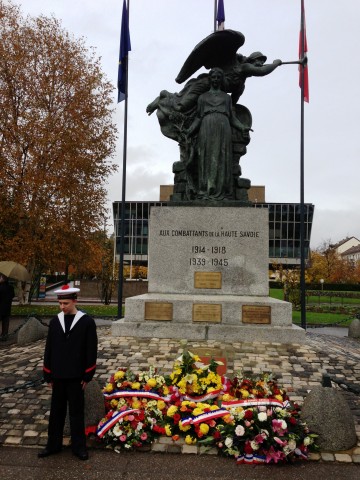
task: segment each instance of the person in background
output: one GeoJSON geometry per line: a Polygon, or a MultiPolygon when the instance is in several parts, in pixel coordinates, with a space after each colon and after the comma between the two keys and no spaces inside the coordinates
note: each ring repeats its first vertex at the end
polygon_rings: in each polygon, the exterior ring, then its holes
{"type": "Polygon", "coordinates": [[[6,276],[0,273],[0,316],[2,327],[1,340],[6,340],[8,334],[9,328],[9,324],[11,312],[12,301],[15,295],[13,286],[9,284],[8,279],[6,276]]]}
{"type": "Polygon", "coordinates": [[[61,312],[50,321],[49,330],[45,347],[43,373],[44,379],[52,388],[52,394],[47,445],[38,455],[40,459],[61,451],[67,409],[69,405],[69,414],[72,452],[81,460],[88,460],[88,453],[86,447],[86,442],[84,418],[84,390],[93,377],[96,369],[97,349],[97,337],[95,321],[91,317],[77,309],[77,295],[80,290],[66,285],[56,292],[61,312]]]}

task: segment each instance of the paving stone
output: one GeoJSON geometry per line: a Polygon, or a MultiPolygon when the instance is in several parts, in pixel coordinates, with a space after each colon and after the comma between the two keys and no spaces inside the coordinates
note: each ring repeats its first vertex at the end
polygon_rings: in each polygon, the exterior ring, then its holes
{"type": "Polygon", "coordinates": [[[321,457],[323,461],[334,461],[334,454],[330,453],[321,453],[321,457]]]}
{"type": "Polygon", "coordinates": [[[347,454],[335,453],[335,460],[341,462],[346,463],[350,463],[352,462],[352,458],[351,455],[347,454]]]}
{"type": "MultiPolygon", "coordinates": [[[[360,359],[359,344],[352,339],[332,337],[308,332],[306,345],[283,345],[260,342],[252,343],[207,341],[206,347],[225,351],[228,364],[228,375],[241,370],[248,373],[259,372],[263,369],[273,372],[280,385],[286,389],[291,399],[301,404],[311,388],[320,384],[324,373],[330,374],[341,380],[360,385],[360,359]]],[[[137,369],[147,369],[149,364],[155,365],[164,372],[170,372],[175,358],[186,348],[190,350],[204,346],[203,342],[179,341],[164,339],[141,340],[128,337],[111,337],[109,327],[98,328],[99,342],[98,368],[96,378],[101,385],[105,384],[109,377],[117,368],[130,365],[137,369]]],[[[12,444],[36,441],[39,446],[46,444],[51,391],[45,391],[43,386],[33,386],[25,390],[0,393],[0,442],[12,444]],[[9,415],[9,410],[20,410],[19,413],[9,415]],[[35,432],[34,436],[24,435],[30,431],[35,432]]],[[[24,383],[24,368],[29,378],[40,378],[44,345],[45,341],[41,340],[21,351],[17,345],[10,345],[1,349],[2,359],[0,366],[0,388],[24,383]]],[[[347,393],[347,400],[354,415],[359,448],[360,450],[360,399],[354,400],[354,396],[347,393]]],[[[191,453],[196,453],[199,449],[196,445],[190,448],[191,453]]],[[[352,453],[353,460],[360,455],[355,449],[352,453]]],[[[167,445],[156,443],[153,448],[161,448],[167,445]]],[[[175,445],[170,438],[169,445],[175,445]]],[[[334,382],[334,387],[339,388],[334,382]]]]}

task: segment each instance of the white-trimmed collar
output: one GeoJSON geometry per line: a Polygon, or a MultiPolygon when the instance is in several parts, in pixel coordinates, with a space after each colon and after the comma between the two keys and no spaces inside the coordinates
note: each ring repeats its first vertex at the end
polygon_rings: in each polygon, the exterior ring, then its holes
{"type": "MultiPolygon", "coordinates": [[[[76,314],[70,327],[70,331],[80,319],[81,317],[85,315],[85,313],[79,310],[78,310],[76,314]]],[[[65,334],[65,329],[64,312],[60,312],[57,316],[58,316],[59,321],[64,332],[65,334]]]]}

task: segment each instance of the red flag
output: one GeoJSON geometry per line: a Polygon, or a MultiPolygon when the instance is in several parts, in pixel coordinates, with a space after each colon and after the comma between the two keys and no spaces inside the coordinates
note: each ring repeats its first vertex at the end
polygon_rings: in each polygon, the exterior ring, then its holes
{"type": "MultiPolygon", "coordinates": [[[[308,50],[307,46],[306,29],[305,15],[304,0],[301,0],[301,25],[299,39],[299,60],[303,60],[307,55],[308,50]]],[[[308,68],[307,61],[306,64],[299,66],[299,83],[300,89],[302,86],[302,78],[304,81],[303,87],[304,101],[309,102],[309,91],[308,68]],[[301,73],[303,69],[303,74],[301,73]]]]}

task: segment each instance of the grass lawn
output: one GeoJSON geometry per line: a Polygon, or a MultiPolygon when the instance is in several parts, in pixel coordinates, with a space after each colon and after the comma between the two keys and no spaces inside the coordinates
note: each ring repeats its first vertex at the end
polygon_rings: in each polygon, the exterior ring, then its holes
{"type": "MultiPolygon", "coordinates": [[[[325,324],[334,324],[340,322],[342,323],[338,324],[344,327],[349,326],[353,318],[349,318],[349,314],[328,313],[306,312],[306,322],[308,325],[325,324]]],[[[292,317],[293,319],[293,323],[300,325],[301,323],[301,311],[293,311],[292,317]]]]}

